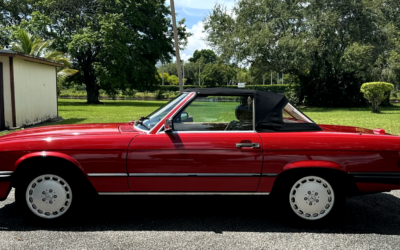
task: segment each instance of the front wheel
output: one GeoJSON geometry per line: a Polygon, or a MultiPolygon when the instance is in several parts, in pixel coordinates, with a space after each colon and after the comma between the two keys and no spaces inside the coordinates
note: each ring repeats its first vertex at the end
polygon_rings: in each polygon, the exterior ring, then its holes
{"type": "Polygon", "coordinates": [[[52,221],[57,221],[61,219],[64,219],[72,213],[72,205],[76,205],[78,196],[80,195],[75,195],[77,187],[73,185],[67,175],[59,174],[43,174],[29,175],[17,186],[15,195],[16,197],[16,202],[20,210],[28,219],[39,220],[49,223],[52,221]]]}

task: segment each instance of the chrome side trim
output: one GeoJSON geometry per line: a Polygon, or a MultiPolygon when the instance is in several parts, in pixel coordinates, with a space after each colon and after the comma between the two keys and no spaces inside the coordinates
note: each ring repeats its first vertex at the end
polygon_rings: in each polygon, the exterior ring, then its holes
{"type": "Polygon", "coordinates": [[[4,178],[11,177],[11,175],[0,175],[0,178],[4,178]]]}
{"type": "Polygon", "coordinates": [[[87,175],[90,177],[126,177],[129,175],[125,173],[88,173],[87,175]]]}
{"type": "Polygon", "coordinates": [[[171,132],[175,134],[184,133],[256,133],[255,131],[251,130],[245,130],[241,131],[173,131],[171,132]]]}
{"type": "MultiPolygon", "coordinates": [[[[265,173],[261,174],[255,173],[128,173],[130,174],[122,173],[88,173],[87,175],[90,177],[146,177],[275,177],[279,175],[275,173],[265,173]]],[[[1,171],[0,173],[0,177],[8,177],[12,175],[1,175],[1,171]]]]}
{"type": "Polygon", "coordinates": [[[276,177],[279,175],[275,173],[264,173],[260,175],[263,177],[276,177]]]}
{"type": "Polygon", "coordinates": [[[104,192],[100,192],[99,195],[250,195],[254,196],[263,195],[268,195],[271,193],[267,192],[124,192],[116,193],[104,192]]]}
{"type": "Polygon", "coordinates": [[[0,175],[9,175],[13,174],[13,171],[0,171],[0,175]]]}
{"type": "Polygon", "coordinates": [[[129,173],[129,177],[262,177],[260,176],[269,177],[274,177],[278,175],[273,173],[269,174],[248,173],[129,173]]]}

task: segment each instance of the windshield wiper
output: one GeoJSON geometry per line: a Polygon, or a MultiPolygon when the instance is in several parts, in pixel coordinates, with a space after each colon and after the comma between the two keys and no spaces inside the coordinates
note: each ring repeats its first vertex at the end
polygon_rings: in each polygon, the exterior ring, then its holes
{"type": "Polygon", "coordinates": [[[138,120],[142,121],[150,119],[150,117],[146,117],[140,116],[142,117],[138,120]]]}
{"type": "Polygon", "coordinates": [[[141,125],[148,129],[149,130],[151,130],[150,127],[149,127],[143,123],[144,121],[150,119],[149,117],[144,117],[142,116],[136,123],[136,125],[141,125]]]}

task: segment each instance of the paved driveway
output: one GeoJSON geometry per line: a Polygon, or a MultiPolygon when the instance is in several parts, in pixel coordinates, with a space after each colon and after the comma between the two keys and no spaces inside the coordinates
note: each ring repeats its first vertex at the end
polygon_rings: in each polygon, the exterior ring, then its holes
{"type": "Polygon", "coordinates": [[[345,214],[326,229],[309,229],[301,227],[292,227],[280,222],[268,207],[274,205],[268,202],[268,198],[246,198],[229,197],[217,198],[181,197],[174,198],[152,197],[136,198],[132,197],[100,198],[86,214],[72,225],[49,228],[42,228],[29,224],[19,217],[12,192],[6,201],[0,203],[0,249],[97,249],[101,248],[112,249],[124,248],[143,249],[179,248],[184,249],[312,249],[400,249],[400,191],[390,192],[348,199],[345,214]]]}

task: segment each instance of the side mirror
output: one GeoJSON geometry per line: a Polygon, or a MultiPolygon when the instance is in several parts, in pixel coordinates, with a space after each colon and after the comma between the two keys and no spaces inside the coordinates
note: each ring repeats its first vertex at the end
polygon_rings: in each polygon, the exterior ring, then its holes
{"type": "Polygon", "coordinates": [[[172,132],[172,128],[173,124],[171,119],[166,119],[165,122],[164,126],[165,130],[165,132],[172,132]]]}

